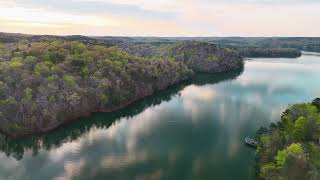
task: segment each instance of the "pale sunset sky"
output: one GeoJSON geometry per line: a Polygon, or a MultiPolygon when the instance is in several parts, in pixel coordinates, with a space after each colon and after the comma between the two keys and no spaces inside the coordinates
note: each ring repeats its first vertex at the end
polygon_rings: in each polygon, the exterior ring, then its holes
{"type": "Polygon", "coordinates": [[[320,36],[320,0],[0,0],[0,32],[15,32],[31,34],[43,34],[66,35],[72,34],[106,36],[108,35],[123,36],[320,36]]]}

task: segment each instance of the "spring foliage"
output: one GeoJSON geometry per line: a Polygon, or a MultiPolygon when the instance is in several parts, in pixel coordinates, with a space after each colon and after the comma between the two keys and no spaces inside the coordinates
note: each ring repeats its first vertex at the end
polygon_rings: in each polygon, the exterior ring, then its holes
{"type": "MultiPolygon", "coordinates": [[[[199,69],[205,72],[221,72],[243,68],[243,61],[237,52],[218,49],[214,46],[203,43],[187,43],[157,47],[157,52],[163,52],[164,56],[153,53],[147,56],[141,55],[136,48],[135,53],[116,46],[99,45],[95,43],[65,40],[51,37],[50,39],[38,41],[22,41],[14,43],[1,44],[0,63],[0,129],[10,135],[17,136],[38,132],[46,132],[68,121],[87,115],[92,112],[111,111],[121,108],[137,100],[191,77],[199,69]]],[[[147,49],[146,44],[142,49],[147,49]]]]}
{"type": "Polygon", "coordinates": [[[168,86],[188,78],[192,75],[192,71],[183,63],[163,58],[145,58],[123,52],[117,48],[98,45],[85,44],[77,41],[69,41],[55,40],[53,41],[29,42],[22,42],[14,44],[1,44],[1,51],[7,51],[0,55],[0,112],[1,130],[11,134],[45,131],[64,122],[92,112],[103,111],[119,107],[132,101],[151,94],[155,91],[166,88],[168,86]]]}
{"type": "Polygon", "coordinates": [[[271,129],[261,128],[258,132],[259,145],[257,150],[258,158],[258,165],[260,172],[260,176],[265,179],[286,179],[291,180],[298,179],[296,180],[307,179],[320,179],[320,125],[319,100],[318,98],[309,104],[296,104],[289,107],[283,114],[280,122],[276,125],[273,124],[270,128],[271,129]]]}

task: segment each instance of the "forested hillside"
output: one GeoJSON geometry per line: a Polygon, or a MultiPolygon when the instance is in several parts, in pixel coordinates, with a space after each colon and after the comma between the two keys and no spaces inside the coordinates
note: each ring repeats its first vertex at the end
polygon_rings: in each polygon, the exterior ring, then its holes
{"type": "Polygon", "coordinates": [[[281,179],[296,180],[308,179],[313,180],[320,179],[320,112],[319,114],[320,106],[320,99],[316,99],[311,104],[296,104],[289,107],[283,114],[279,123],[271,125],[270,129],[262,128],[258,131],[258,135],[259,145],[257,150],[258,158],[258,165],[260,176],[267,180],[281,179]]]}
{"type": "Polygon", "coordinates": [[[61,39],[51,38],[37,41],[29,41],[25,40],[13,43],[4,43],[0,45],[0,120],[0,130],[14,137],[37,132],[45,132],[67,122],[94,112],[107,111],[114,111],[148,95],[189,78],[197,71],[209,72],[213,73],[239,69],[243,68],[243,61],[238,52],[213,46],[207,44],[189,43],[177,44],[162,53],[171,55],[160,56],[156,55],[143,56],[138,53],[132,53],[124,51],[117,47],[110,47],[61,39]]]}
{"type": "Polygon", "coordinates": [[[269,58],[296,58],[301,56],[302,55],[300,51],[296,49],[286,48],[260,48],[250,47],[246,47],[244,48],[235,48],[238,49],[240,52],[241,56],[251,58],[264,58],[262,57],[269,58]]]}
{"type": "Polygon", "coordinates": [[[46,42],[26,44],[20,44],[15,47],[8,47],[7,54],[3,57],[8,60],[3,60],[0,65],[1,125],[1,129],[10,134],[15,134],[41,131],[45,131],[54,127],[64,122],[95,111],[105,111],[116,109],[147,95],[151,95],[156,90],[164,89],[169,86],[183,80],[187,79],[192,75],[192,71],[183,63],[176,62],[171,59],[146,59],[125,53],[114,47],[108,48],[101,46],[89,45],[87,46],[78,42],[74,42],[52,41],[54,42],[46,42]]]}
{"type": "Polygon", "coordinates": [[[155,45],[146,43],[142,44],[120,44],[119,48],[126,52],[148,58],[154,57],[174,59],[176,61],[185,63],[188,67],[198,72],[210,72],[212,73],[229,71],[230,70],[239,69],[239,67],[243,67],[244,62],[238,59],[241,59],[240,55],[238,51],[227,48],[220,48],[215,45],[210,44],[201,42],[179,42],[181,43],[167,44],[161,44],[155,45]]]}
{"type": "Polygon", "coordinates": [[[0,33],[0,42],[9,43],[24,41],[31,42],[35,42],[47,40],[67,40],[80,41],[87,44],[97,44],[111,46],[119,45],[120,46],[140,46],[140,48],[150,46],[159,46],[161,45],[166,46],[186,42],[204,42],[218,46],[223,48],[234,49],[241,52],[241,56],[251,58],[259,57],[278,58],[280,57],[285,58],[294,58],[302,56],[300,51],[309,51],[320,52],[320,38],[294,37],[218,37],[115,37],[111,36],[99,37],[89,37],[77,35],[69,36],[36,35],[15,34],[9,33],[0,33]]]}
{"type": "Polygon", "coordinates": [[[212,44],[239,47],[244,48],[248,47],[276,49],[286,48],[293,49],[297,49],[301,51],[307,51],[320,52],[320,37],[129,37],[131,38],[125,37],[96,37],[98,40],[106,42],[123,43],[174,43],[184,41],[193,41],[206,42],[212,44]]]}

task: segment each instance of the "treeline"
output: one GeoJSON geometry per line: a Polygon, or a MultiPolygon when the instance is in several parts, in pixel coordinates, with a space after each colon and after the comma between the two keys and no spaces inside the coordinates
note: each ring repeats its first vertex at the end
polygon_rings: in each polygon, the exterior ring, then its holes
{"type": "Polygon", "coordinates": [[[219,38],[207,38],[206,42],[223,45],[229,45],[239,47],[252,47],[263,48],[280,49],[282,48],[297,49],[301,51],[305,51],[320,52],[320,38],[318,37],[223,37],[219,38]]]}
{"type": "Polygon", "coordinates": [[[263,48],[249,47],[245,47],[243,48],[237,48],[240,52],[240,53],[243,57],[254,58],[264,58],[262,57],[269,58],[296,58],[301,56],[301,52],[300,51],[296,49],[284,48],[263,48]]]}
{"type": "Polygon", "coordinates": [[[14,33],[6,33],[0,32],[0,43],[19,43],[23,42],[28,43],[34,42],[49,41],[61,40],[68,41],[80,41],[87,44],[100,44],[109,45],[110,43],[103,41],[98,40],[98,39],[80,35],[61,36],[51,35],[33,35],[14,33]]]}
{"type": "Polygon", "coordinates": [[[272,124],[269,129],[265,128],[261,128],[258,132],[258,137],[259,145],[257,151],[258,159],[257,157],[259,173],[263,179],[272,180],[278,179],[299,180],[308,179],[313,180],[320,179],[320,104],[320,100],[319,98],[308,104],[296,104],[289,107],[282,115],[281,120],[278,124],[272,124]]]}
{"type": "Polygon", "coordinates": [[[320,38],[318,37],[226,37],[216,38],[212,37],[214,38],[204,38],[205,40],[203,41],[210,43],[222,45],[234,46],[239,47],[253,47],[267,49],[296,49],[302,51],[320,52],[320,38]]]}
{"type": "Polygon", "coordinates": [[[152,44],[157,46],[163,44],[173,44],[187,42],[204,42],[232,49],[232,48],[242,52],[243,57],[282,57],[287,58],[299,57],[301,53],[297,51],[309,51],[320,52],[320,38],[304,37],[172,37],[168,38],[164,37],[115,37],[111,36],[99,37],[89,37],[77,35],[69,36],[38,35],[31,35],[7,33],[0,33],[0,42],[7,43],[15,43],[23,41],[30,42],[35,42],[53,40],[60,39],[58,40],[73,41],[80,41],[86,44],[97,44],[110,46],[117,45],[135,45],[139,44],[145,46],[152,44]]]}
{"type": "MultiPolygon", "coordinates": [[[[117,47],[110,47],[75,41],[52,39],[35,42],[23,41],[16,43],[0,44],[0,130],[12,136],[19,136],[39,132],[45,132],[69,121],[94,112],[107,111],[113,111],[126,106],[131,103],[146,96],[150,95],[169,86],[190,78],[196,69],[190,66],[190,62],[210,64],[216,66],[210,72],[220,72],[243,68],[243,61],[237,52],[221,49],[212,52],[208,44],[189,43],[176,45],[182,51],[175,51],[179,57],[189,57],[185,60],[172,56],[142,56],[137,53],[129,53],[117,47]],[[195,55],[187,56],[187,51],[193,50],[195,55]],[[211,59],[216,54],[221,58],[217,59],[211,59]],[[227,54],[224,60],[219,53],[223,54],[227,54]],[[197,53],[198,48],[202,50],[201,54],[197,53]]],[[[203,72],[209,72],[204,68],[203,72]]]]}
{"type": "Polygon", "coordinates": [[[316,37],[292,37],[282,38],[278,37],[280,38],[266,38],[262,40],[257,42],[256,44],[260,44],[260,47],[265,48],[292,48],[297,49],[303,51],[320,52],[320,38],[316,37]]]}
{"type": "Polygon", "coordinates": [[[124,43],[173,43],[180,42],[193,41],[206,42],[212,44],[232,46],[239,47],[254,47],[258,48],[279,49],[283,48],[285,49],[289,48],[290,49],[297,49],[301,51],[305,51],[320,52],[320,37],[169,37],[129,37],[97,37],[96,39],[107,42],[124,43]]]}

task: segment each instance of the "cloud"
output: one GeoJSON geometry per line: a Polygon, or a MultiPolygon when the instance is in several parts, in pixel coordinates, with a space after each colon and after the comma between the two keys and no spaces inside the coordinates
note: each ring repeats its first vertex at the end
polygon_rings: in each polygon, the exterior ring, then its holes
{"type": "Polygon", "coordinates": [[[313,19],[320,19],[320,2],[315,0],[297,1],[299,0],[284,0],[280,1],[272,0],[202,0],[195,1],[189,0],[160,0],[156,1],[144,0],[43,0],[9,0],[5,2],[0,2],[0,20],[1,24],[0,31],[18,32],[35,34],[41,32],[47,34],[73,34],[96,35],[119,35],[130,36],[134,35],[147,36],[320,36],[320,22],[313,19]]]}
{"type": "Polygon", "coordinates": [[[179,11],[179,7],[181,7],[184,3],[183,1],[161,0],[154,1],[146,0],[134,0],[136,1],[128,0],[75,0],[73,1],[80,2],[97,2],[110,4],[129,5],[133,6],[138,7],[145,10],[160,11],[168,12],[169,11],[179,11]]]}
{"type": "Polygon", "coordinates": [[[15,2],[18,5],[30,8],[34,8],[35,7],[55,11],[72,13],[76,14],[91,15],[106,16],[104,15],[115,16],[121,16],[126,15],[132,17],[141,17],[145,18],[152,17],[152,19],[160,19],[171,18],[174,14],[166,11],[162,12],[154,10],[151,7],[163,7],[161,6],[157,6],[157,3],[146,3],[150,8],[144,8],[143,3],[138,3],[143,1],[131,1],[133,2],[122,0],[118,1],[108,0],[68,0],[70,1],[62,0],[40,0],[36,1],[32,0],[19,0],[15,2]],[[156,4],[152,6],[152,4],[156,4]]]}

